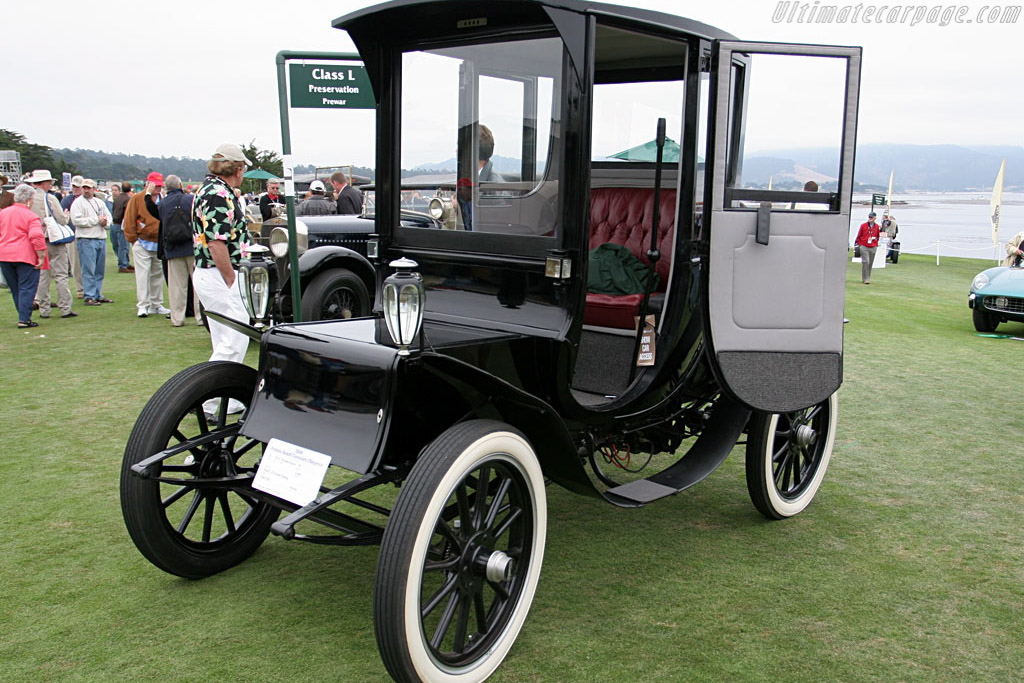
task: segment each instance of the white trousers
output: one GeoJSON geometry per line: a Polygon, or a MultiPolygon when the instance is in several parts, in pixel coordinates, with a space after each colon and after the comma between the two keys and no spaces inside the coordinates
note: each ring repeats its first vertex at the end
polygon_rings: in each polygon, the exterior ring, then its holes
{"type": "Polygon", "coordinates": [[[155,313],[163,304],[163,279],[162,264],[155,251],[148,251],[137,242],[132,247],[136,271],[135,273],[137,293],[137,307],[140,312],[155,313]]]}
{"type": "MultiPolygon", "coordinates": [[[[192,276],[194,288],[206,311],[212,311],[241,322],[248,323],[249,317],[239,293],[237,277],[231,289],[227,287],[219,271],[215,267],[209,268],[196,267],[192,276]]],[[[216,321],[208,316],[213,352],[209,360],[226,360],[243,363],[249,342],[248,336],[216,321]]]]}

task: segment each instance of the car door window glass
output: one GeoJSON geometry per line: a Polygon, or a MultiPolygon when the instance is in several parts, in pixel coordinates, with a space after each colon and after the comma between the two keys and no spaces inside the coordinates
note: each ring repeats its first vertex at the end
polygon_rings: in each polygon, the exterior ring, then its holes
{"type": "Polygon", "coordinates": [[[434,193],[445,199],[447,209],[442,219],[443,228],[450,230],[532,236],[553,236],[557,221],[558,172],[549,158],[559,126],[559,93],[563,63],[563,45],[556,37],[441,48],[403,53],[402,66],[401,164],[404,183],[414,179],[416,186],[434,185],[434,193]]]}
{"type": "MultiPolygon", "coordinates": [[[[747,65],[733,65],[731,72],[728,188],[735,190],[763,190],[818,193],[817,197],[802,201],[788,196],[785,201],[771,201],[771,210],[828,211],[832,205],[821,194],[839,192],[845,106],[846,59],[803,55],[751,54],[747,65]],[[735,115],[743,109],[744,100],[747,106],[740,122],[735,115]]],[[[725,206],[732,209],[756,209],[762,202],[738,191],[725,206]]]]}

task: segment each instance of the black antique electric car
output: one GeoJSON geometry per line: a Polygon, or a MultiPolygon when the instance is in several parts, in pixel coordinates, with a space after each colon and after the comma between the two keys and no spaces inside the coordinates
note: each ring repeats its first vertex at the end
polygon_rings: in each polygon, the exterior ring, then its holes
{"type": "Polygon", "coordinates": [[[802,512],[818,491],[833,449],[842,372],[844,283],[859,83],[860,48],[741,42],[713,27],[671,15],[578,0],[399,0],[352,13],[334,22],[349,33],[366,63],[378,103],[376,217],[367,251],[376,268],[374,312],[364,318],[262,327],[231,322],[261,344],[259,369],[224,362],[199,364],[174,376],[147,404],[126,446],[121,484],[123,514],[134,543],[155,566],[181,577],[202,578],[242,562],[270,535],[335,545],[381,544],[373,616],[380,653],[389,673],[399,681],[476,681],[488,678],[510,650],[526,618],[539,580],[546,539],[548,481],[628,509],[669,497],[706,478],[745,437],[748,491],[758,511],[775,520],[802,512]],[[450,156],[455,150],[458,178],[435,206],[440,228],[401,224],[401,169],[450,156]],[[828,144],[835,158],[813,171],[829,192],[766,191],[754,172],[771,149],[828,144]],[[630,271],[641,288],[606,289],[630,271]]]}

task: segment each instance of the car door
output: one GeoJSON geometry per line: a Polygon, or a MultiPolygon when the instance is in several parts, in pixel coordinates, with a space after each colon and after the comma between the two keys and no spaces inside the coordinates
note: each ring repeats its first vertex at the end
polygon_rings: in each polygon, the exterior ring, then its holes
{"type": "Polygon", "coordinates": [[[726,390],[751,408],[775,412],[791,411],[819,403],[839,388],[842,378],[844,287],[858,106],[861,48],[719,41],[714,46],[710,87],[708,170],[703,217],[709,253],[704,279],[706,340],[713,369],[726,390]]]}

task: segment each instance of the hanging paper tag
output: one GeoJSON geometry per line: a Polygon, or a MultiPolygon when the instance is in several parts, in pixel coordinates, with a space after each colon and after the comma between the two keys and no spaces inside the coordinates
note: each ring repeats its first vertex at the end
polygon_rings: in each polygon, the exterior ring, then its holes
{"type": "MultiPolygon", "coordinates": [[[[647,315],[641,339],[638,356],[636,364],[638,367],[651,366],[655,365],[655,315],[647,315]]],[[[639,327],[639,317],[635,317],[635,325],[639,327]]]]}

